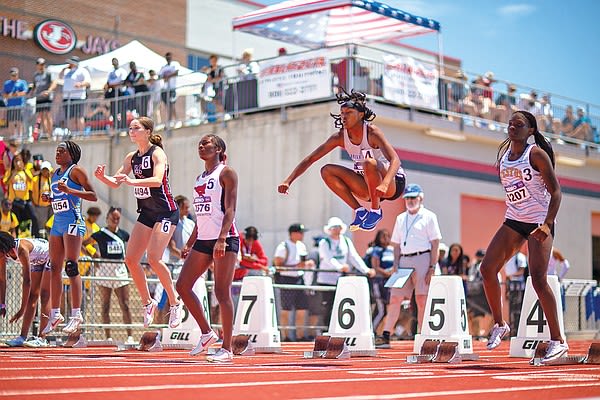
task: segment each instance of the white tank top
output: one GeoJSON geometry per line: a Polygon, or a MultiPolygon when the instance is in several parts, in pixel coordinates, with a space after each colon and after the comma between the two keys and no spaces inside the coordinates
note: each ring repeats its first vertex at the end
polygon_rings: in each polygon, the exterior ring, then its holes
{"type": "Polygon", "coordinates": [[[505,200],[507,207],[505,218],[527,223],[543,224],[546,217],[550,200],[550,195],[547,190],[540,173],[533,168],[530,162],[530,154],[534,145],[528,145],[520,158],[514,161],[509,161],[510,150],[503,155],[500,165],[500,179],[506,193],[506,198],[505,200]]]}
{"type": "MultiPolygon", "coordinates": [[[[220,233],[224,216],[224,193],[219,180],[220,173],[226,166],[221,163],[209,174],[205,176],[205,172],[198,176],[194,185],[193,200],[193,205],[196,216],[197,232],[197,240],[217,240],[220,233]]],[[[238,237],[239,235],[234,220],[227,237],[238,237]]]]}
{"type": "Polygon", "coordinates": [[[30,265],[34,265],[34,266],[46,264],[49,259],[49,246],[48,241],[44,239],[34,238],[21,238],[15,240],[15,247],[18,248],[20,240],[24,240],[28,241],[33,244],[33,248],[29,255],[30,265]]]}
{"type": "MultiPolygon", "coordinates": [[[[363,133],[361,143],[358,145],[353,144],[350,139],[347,130],[344,128],[344,147],[354,164],[354,171],[359,174],[364,174],[362,163],[366,158],[374,158],[383,164],[387,168],[389,168],[390,163],[383,154],[381,150],[372,148],[368,142],[368,136],[367,132],[368,128],[366,121],[363,125],[363,133]]],[[[401,166],[399,168],[395,175],[405,175],[401,166]]]]}

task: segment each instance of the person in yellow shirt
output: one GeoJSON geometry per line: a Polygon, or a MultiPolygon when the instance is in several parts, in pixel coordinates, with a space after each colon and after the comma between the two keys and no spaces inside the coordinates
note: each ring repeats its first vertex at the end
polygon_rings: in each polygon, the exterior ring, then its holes
{"type": "Polygon", "coordinates": [[[52,215],[51,203],[50,203],[49,199],[44,199],[43,193],[50,193],[50,189],[52,168],[51,163],[47,161],[43,161],[41,165],[41,169],[39,174],[33,177],[31,188],[31,198],[39,230],[37,232],[33,232],[36,237],[46,237],[46,231],[43,227],[52,215]]]}
{"type": "Polygon", "coordinates": [[[8,232],[14,237],[16,237],[16,229],[19,224],[18,218],[16,216],[11,210],[12,206],[12,202],[5,198],[1,201],[0,224],[0,231],[8,232]]]}
{"type": "Polygon", "coordinates": [[[11,172],[4,177],[7,187],[7,197],[13,204],[13,211],[20,222],[17,232],[18,237],[31,237],[33,232],[38,232],[38,225],[35,216],[35,212],[31,203],[30,196],[32,177],[29,171],[25,170],[25,166],[21,153],[15,155],[11,163],[11,172]]]}

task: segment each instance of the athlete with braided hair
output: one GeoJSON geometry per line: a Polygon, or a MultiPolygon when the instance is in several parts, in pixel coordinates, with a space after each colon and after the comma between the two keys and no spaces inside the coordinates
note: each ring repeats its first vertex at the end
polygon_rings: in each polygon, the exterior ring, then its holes
{"type": "Polygon", "coordinates": [[[81,210],[81,200],[96,201],[97,197],[85,170],[77,164],[81,157],[81,149],[74,141],[64,141],[57,146],[55,157],[58,166],[51,178],[51,193],[42,195],[43,200],[51,201],[54,216],[54,220],[49,237],[51,274],[51,301],[52,307],[49,321],[42,333],[47,334],[56,328],[65,319],[60,313],[60,308],[62,293],[62,271],[64,262],[66,274],[69,278],[71,289],[72,307],[70,320],[62,331],[66,333],[73,333],[77,331],[84,320],[81,313],[82,293],[82,281],[79,274],[78,263],[79,254],[86,229],[81,210]]]}
{"type": "Polygon", "coordinates": [[[314,163],[338,147],[344,148],[354,163],[353,170],[340,165],[328,164],[322,167],[321,176],[328,187],[356,212],[354,220],[350,225],[350,231],[362,230],[371,232],[383,217],[380,207],[381,200],[395,200],[404,192],[405,176],[399,157],[380,129],[370,122],[375,118],[375,114],[366,106],[366,95],[352,90],[350,94],[345,91],[337,96],[337,101],[340,105],[340,114],[331,114],[335,121],[334,125],[338,130],[299,163],[291,173],[278,187],[279,193],[286,194],[293,181],[301,175],[314,163]],[[359,204],[359,200],[371,202],[371,209],[367,210],[359,204]]]}

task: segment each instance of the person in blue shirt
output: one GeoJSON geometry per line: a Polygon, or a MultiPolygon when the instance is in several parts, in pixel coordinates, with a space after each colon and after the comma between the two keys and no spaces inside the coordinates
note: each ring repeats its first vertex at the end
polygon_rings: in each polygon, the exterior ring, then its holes
{"type": "Polygon", "coordinates": [[[7,117],[9,124],[9,130],[13,128],[13,135],[17,136],[22,133],[22,121],[21,112],[22,108],[25,104],[25,99],[28,89],[28,85],[26,81],[19,78],[19,69],[13,66],[10,70],[10,79],[4,82],[2,95],[8,108],[7,117]]]}
{"type": "Polygon", "coordinates": [[[591,122],[590,118],[586,116],[583,108],[579,107],[577,109],[577,119],[573,123],[573,130],[569,136],[582,140],[592,141],[591,130],[591,122]]]}

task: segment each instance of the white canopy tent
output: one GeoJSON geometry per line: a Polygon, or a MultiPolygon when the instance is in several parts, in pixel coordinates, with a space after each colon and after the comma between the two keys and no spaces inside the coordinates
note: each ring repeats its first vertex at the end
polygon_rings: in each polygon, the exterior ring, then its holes
{"type": "MultiPolygon", "coordinates": [[[[133,40],[125,45],[118,48],[117,49],[90,59],[82,60],[79,65],[86,68],[90,73],[92,79],[91,90],[102,90],[107,80],[108,73],[113,70],[112,59],[117,57],[121,67],[129,71],[129,62],[134,61],[139,71],[143,72],[147,76],[148,70],[154,70],[158,73],[162,66],[166,64],[165,58],[147,47],[137,40],[133,40]]],[[[195,90],[198,90],[198,86],[206,81],[206,74],[193,71],[185,67],[181,66],[179,70],[179,75],[177,79],[178,94],[184,94],[194,89],[190,86],[195,85],[195,90]],[[185,90],[188,86],[191,90],[185,90]]],[[[58,65],[49,65],[48,70],[56,77],[67,64],[60,64],[58,65]]]]}

